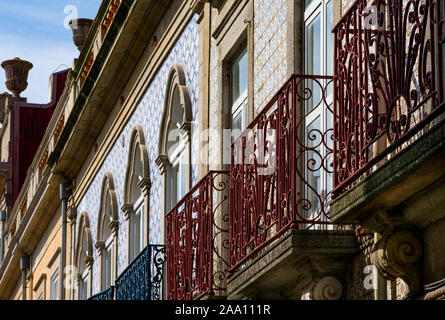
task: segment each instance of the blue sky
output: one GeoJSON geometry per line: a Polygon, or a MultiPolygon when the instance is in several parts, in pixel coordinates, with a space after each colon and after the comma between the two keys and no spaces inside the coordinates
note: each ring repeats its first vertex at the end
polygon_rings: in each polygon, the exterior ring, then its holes
{"type": "MultiPolygon", "coordinates": [[[[79,18],[87,18],[94,19],[102,1],[98,0],[0,0],[0,62],[17,57],[32,62],[34,66],[29,75],[28,88],[20,96],[28,98],[28,102],[35,103],[47,103],[49,98],[49,77],[53,71],[65,69],[72,66],[73,59],[80,55],[72,40],[72,31],[65,28],[64,23],[69,20],[68,16],[74,13],[73,9],[76,8],[79,18]]],[[[0,67],[0,92],[6,92],[4,70],[0,67]]]]}

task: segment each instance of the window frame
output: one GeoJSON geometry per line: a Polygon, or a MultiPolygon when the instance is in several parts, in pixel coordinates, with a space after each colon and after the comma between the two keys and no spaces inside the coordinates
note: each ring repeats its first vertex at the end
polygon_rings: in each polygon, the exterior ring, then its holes
{"type": "MultiPolygon", "coordinates": [[[[328,48],[329,34],[331,34],[332,47],[333,45],[333,37],[328,28],[328,5],[331,5],[331,14],[333,14],[333,0],[312,0],[309,6],[304,9],[303,33],[304,39],[304,70],[307,75],[311,73],[308,71],[309,63],[308,59],[310,55],[308,52],[308,32],[310,25],[320,18],[320,31],[319,38],[320,46],[319,63],[321,72],[315,76],[331,75],[327,73],[333,71],[328,69],[328,59],[333,58],[328,56],[328,48]]],[[[320,123],[318,130],[324,133],[332,129],[332,118],[329,114],[328,106],[327,107],[323,102],[315,108],[309,109],[306,102],[304,107],[305,119],[305,144],[308,145],[313,141],[308,140],[308,134],[312,129],[308,129],[319,119],[320,123]]],[[[320,190],[316,191],[324,198],[331,190],[333,175],[320,169],[320,190]]],[[[332,81],[325,95],[326,103],[332,108],[333,106],[333,94],[332,85],[332,81]]],[[[321,144],[319,151],[322,159],[319,161],[324,161],[328,153],[325,145],[321,144]]],[[[310,181],[310,176],[315,174],[306,169],[305,176],[306,181],[310,181]]],[[[314,209],[309,215],[308,219],[318,215],[318,209],[314,209]]],[[[319,81],[324,89],[329,81],[324,79],[319,81]]],[[[310,195],[306,187],[305,193],[305,197],[309,199],[310,195]]],[[[317,56],[313,52],[312,56],[317,56]]],[[[333,18],[331,16],[331,25],[333,18]]],[[[306,158],[305,163],[308,163],[306,158]]],[[[315,142],[317,144],[318,140],[315,142]]]]}
{"type": "Polygon", "coordinates": [[[56,268],[56,270],[52,275],[50,279],[50,300],[59,300],[60,294],[59,290],[60,284],[60,279],[59,268],[56,268]]]}
{"type": "Polygon", "coordinates": [[[182,177],[180,180],[184,181],[184,185],[185,195],[191,187],[192,181],[192,168],[191,159],[192,149],[191,151],[193,113],[191,100],[185,77],[185,73],[183,67],[179,65],[174,65],[171,69],[168,77],[162,118],[159,136],[159,146],[158,155],[156,162],[160,170],[164,188],[164,213],[167,214],[175,207],[182,197],[177,196],[178,199],[173,199],[171,186],[173,177],[172,173],[172,169],[175,164],[180,166],[180,170],[182,177]],[[179,131],[177,137],[179,136],[179,140],[174,143],[175,149],[170,152],[171,146],[169,143],[169,136],[171,132],[171,123],[175,105],[178,100],[183,112],[183,119],[179,126],[179,131]]]}
{"type": "Polygon", "coordinates": [[[113,175],[109,172],[105,172],[102,184],[98,217],[97,230],[97,241],[95,245],[100,259],[100,263],[99,267],[100,273],[100,277],[99,282],[100,286],[99,291],[101,292],[114,285],[117,269],[118,243],[119,218],[117,206],[117,198],[115,189],[113,175]],[[107,273],[105,262],[106,258],[104,257],[105,253],[110,255],[109,256],[111,266],[110,269],[110,274],[104,275],[104,269],[107,273]],[[107,239],[104,239],[105,233],[104,234],[105,228],[110,228],[106,231],[110,231],[107,239]],[[106,277],[109,277],[110,285],[106,286],[108,282],[106,277]]]}
{"type": "Polygon", "coordinates": [[[86,300],[91,296],[92,292],[91,285],[93,258],[93,248],[89,217],[88,212],[82,212],[80,216],[79,225],[77,235],[75,253],[75,262],[77,273],[76,281],[77,300],[86,300]],[[82,281],[86,287],[86,296],[82,297],[80,294],[80,285],[82,281]],[[88,281],[85,283],[84,281],[87,275],[88,281]],[[86,255],[83,257],[82,252],[86,255]]]}
{"type": "Polygon", "coordinates": [[[230,125],[232,130],[234,130],[234,121],[237,117],[241,115],[241,126],[240,131],[243,132],[247,128],[248,124],[248,107],[249,85],[249,51],[246,43],[238,52],[233,60],[229,65],[229,76],[230,90],[229,88],[230,96],[230,103],[231,105],[230,110],[231,116],[230,125]],[[245,91],[239,93],[238,98],[233,102],[234,94],[233,89],[235,80],[233,76],[233,69],[236,64],[244,58],[245,56],[246,62],[246,86],[245,91]]]}
{"type": "Polygon", "coordinates": [[[124,197],[124,203],[121,209],[124,212],[127,225],[127,265],[131,263],[139,254],[149,242],[149,215],[150,199],[149,199],[151,184],[148,154],[143,129],[140,125],[136,125],[133,129],[130,138],[127,164],[125,176],[124,197]],[[133,233],[137,220],[139,220],[139,239],[137,240],[133,233]],[[139,242],[139,250],[134,248],[136,241],[139,242]],[[142,211],[140,217],[136,216],[142,207],[142,211]],[[135,185],[138,189],[137,195],[137,199],[135,193],[135,185]],[[136,181],[133,179],[139,179],[136,181]]]}

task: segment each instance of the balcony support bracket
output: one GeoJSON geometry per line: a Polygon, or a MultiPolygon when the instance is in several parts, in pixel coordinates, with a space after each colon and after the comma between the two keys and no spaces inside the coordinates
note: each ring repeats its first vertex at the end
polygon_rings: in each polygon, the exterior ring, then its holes
{"type": "Polygon", "coordinates": [[[422,284],[422,275],[420,261],[422,254],[422,243],[415,234],[407,230],[403,230],[395,233],[383,236],[375,245],[371,258],[372,264],[376,266],[379,272],[385,279],[392,280],[399,278],[406,282],[411,292],[415,292],[421,288],[422,284]]]}

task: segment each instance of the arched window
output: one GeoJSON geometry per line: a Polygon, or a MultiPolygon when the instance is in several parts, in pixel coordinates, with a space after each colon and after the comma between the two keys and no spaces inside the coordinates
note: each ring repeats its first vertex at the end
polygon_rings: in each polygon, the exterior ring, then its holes
{"type": "Polygon", "coordinates": [[[93,260],[93,250],[91,233],[89,219],[88,215],[85,211],[80,217],[76,249],[75,262],[78,274],[77,275],[77,296],[79,300],[86,300],[91,294],[91,286],[92,284],[91,279],[93,260]]]}
{"type": "Polygon", "coordinates": [[[184,69],[181,66],[175,65],[170,72],[167,84],[167,89],[165,99],[164,110],[161,122],[159,144],[159,155],[156,161],[164,178],[165,194],[165,204],[166,212],[172,209],[185,194],[190,187],[191,172],[191,134],[192,112],[190,96],[186,85],[184,69]]]}
{"type": "Polygon", "coordinates": [[[122,209],[128,222],[128,232],[127,236],[128,242],[127,264],[133,261],[136,257],[148,243],[149,202],[150,178],[148,155],[142,128],[140,126],[136,126],[131,135],[130,142],[127,166],[125,177],[124,202],[122,209]]]}
{"type": "Polygon", "coordinates": [[[98,251],[100,259],[100,279],[101,291],[105,290],[112,286],[116,275],[117,263],[117,241],[119,221],[118,218],[117,199],[112,174],[106,172],[103,180],[102,187],[99,213],[98,216],[98,226],[96,248],[98,251]]]}

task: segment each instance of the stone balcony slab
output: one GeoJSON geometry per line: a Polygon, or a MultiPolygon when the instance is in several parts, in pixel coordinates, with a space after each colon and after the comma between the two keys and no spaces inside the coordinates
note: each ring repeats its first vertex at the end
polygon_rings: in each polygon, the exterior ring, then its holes
{"type": "Polygon", "coordinates": [[[241,299],[247,297],[251,299],[300,299],[305,290],[314,280],[329,276],[333,276],[342,281],[346,267],[351,262],[352,256],[357,251],[357,243],[353,231],[289,230],[282,236],[267,246],[255,257],[250,260],[228,279],[228,299],[241,299]]]}
{"type": "Polygon", "coordinates": [[[361,224],[373,231],[384,232],[395,227],[408,226],[423,228],[445,217],[445,159],[445,119],[426,132],[413,143],[401,151],[358,184],[348,190],[332,201],[330,212],[332,222],[339,223],[361,224]]]}

